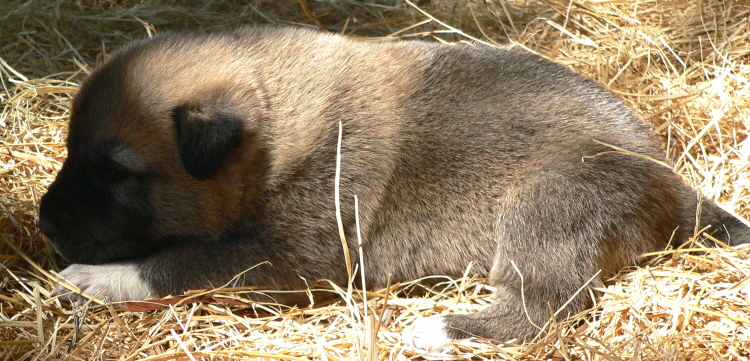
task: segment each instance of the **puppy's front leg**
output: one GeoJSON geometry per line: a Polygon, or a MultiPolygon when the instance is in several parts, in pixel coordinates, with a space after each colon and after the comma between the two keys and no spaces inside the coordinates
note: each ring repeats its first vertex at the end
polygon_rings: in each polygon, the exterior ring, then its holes
{"type": "MultiPolygon", "coordinates": [[[[96,295],[111,302],[160,297],[179,294],[189,290],[223,286],[237,276],[236,285],[247,285],[264,286],[274,289],[304,289],[306,285],[303,279],[315,280],[324,278],[333,279],[338,278],[335,268],[320,264],[321,260],[312,261],[285,251],[291,249],[288,245],[277,245],[237,242],[196,242],[174,246],[160,251],[145,258],[127,262],[93,265],[73,264],[60,273],[68,282],[80,288],[82,292],[92,296],[96,295]]],[[[57,285],[52,294],[62,294],[67,290],[63,287],[57,285]]],[[[289,303],[286,299],[281,299],[282,303],[289,303]]],[[[336,264],[335,260],[331,260],[331,264],[336,264]]]]}

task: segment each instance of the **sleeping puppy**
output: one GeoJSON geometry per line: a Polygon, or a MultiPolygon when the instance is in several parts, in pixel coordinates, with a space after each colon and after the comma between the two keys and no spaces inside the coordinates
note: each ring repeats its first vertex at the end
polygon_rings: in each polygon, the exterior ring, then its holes
{"type": "MultiPolygon", "coordinates": [[[[307,281],[327,279],[345,285],[348,277],[336,219],[334,195],[339,122],[342,126],[340,194],[341,216],[351,258],[356,261],[354,195],[359,197],[359,217],[368,287],[383,287],[389,272],[397,282],[434,274],[461,275],[469,263],[497,289],[493,304],[479,313],[424,320],[413,331],[429,345],[476,335],[499,340],[530,339],[553,311],[562,308],[565,313],[581,312],[587,305],[586,296],[574,294],[601,269],[601,278],[631,264],[641,253],[663,249],[671,240],[683,242],[695,227],[697,197],[670,169],[645,157],[660,159],[663,153],[647,124],[606,90],[554,63],[521,51],[414,41],[370,42],[296,28],[250,28],[224,33],[172,33],[137,42],[116,53],[85,80],[73,101],[68,142],[68,158],[40,204],[40,227],[58,252],[73,264],[60,273],[84,292],[114,301],[159,297],[227,283],[240,273],[239,284],[303,290],[307,281]],[[646,157],[615,150],[611,145],[646,157]]],[[[748,241],[748,228],[712,204],[702,207],[702,222],[724,240],[748,241]]]]}

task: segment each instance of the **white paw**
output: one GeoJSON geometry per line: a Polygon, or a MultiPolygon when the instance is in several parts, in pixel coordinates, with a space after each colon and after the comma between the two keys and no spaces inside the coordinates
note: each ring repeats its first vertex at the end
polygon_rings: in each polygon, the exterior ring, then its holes
{"type": "MultiPolygon", "coordinates": [[[[155,294],[150,286],[140,277],[137,266],[133,263],[123,262],[98,265],[72,264],[60,273],[67,283],[78,288],[82,293],[112,302],[132,300],[141,300],[155,294]]],[[[64,287],[58,284],[51,292],[51,296],[63,295],[69,291],[64,287]]],[[[81,295],[71,293],[63,297],[72,300],[82,302],[81,295]]]]}
{"type": "Polygon", "coordinates": [[[406,346],[417,352],[432,354],[439,353],[444,354],[452,351],[450,345],[454,340],[448,337],[445,331],[446,325],[445,320],[440,317],[433,317],[431,318],[424,318],[418,319],[410,326],[402,332],[402,343],[406,346]]]}

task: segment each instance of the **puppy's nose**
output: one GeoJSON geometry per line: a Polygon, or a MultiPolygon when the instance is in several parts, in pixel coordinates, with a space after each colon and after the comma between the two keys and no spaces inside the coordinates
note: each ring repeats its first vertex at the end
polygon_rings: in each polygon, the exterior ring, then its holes
{"type": "Polygon", "coordinates": [[[57,228],[56,224],[45,217],[40,217],[39,223],[39,227],[42,233],[50,239],[54,239],[55,233],[56,235],[57,228]]]}

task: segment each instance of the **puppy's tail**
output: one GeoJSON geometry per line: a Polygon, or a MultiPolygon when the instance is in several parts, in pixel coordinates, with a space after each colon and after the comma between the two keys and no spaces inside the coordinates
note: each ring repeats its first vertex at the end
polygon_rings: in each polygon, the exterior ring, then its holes
{"type": "Polygon", "coordinates": [[[683,223],[682,227],[688,237],[692,235],[697,231],[701,231],[708,226],[711,226],[705,232],[729,245],[736,245],[746,243],[750,243],[750,223],[736,215],[723,209],[711,201],[704,198],[700,194],[686,186],[682,192],[683,208],[683,223]]]}

